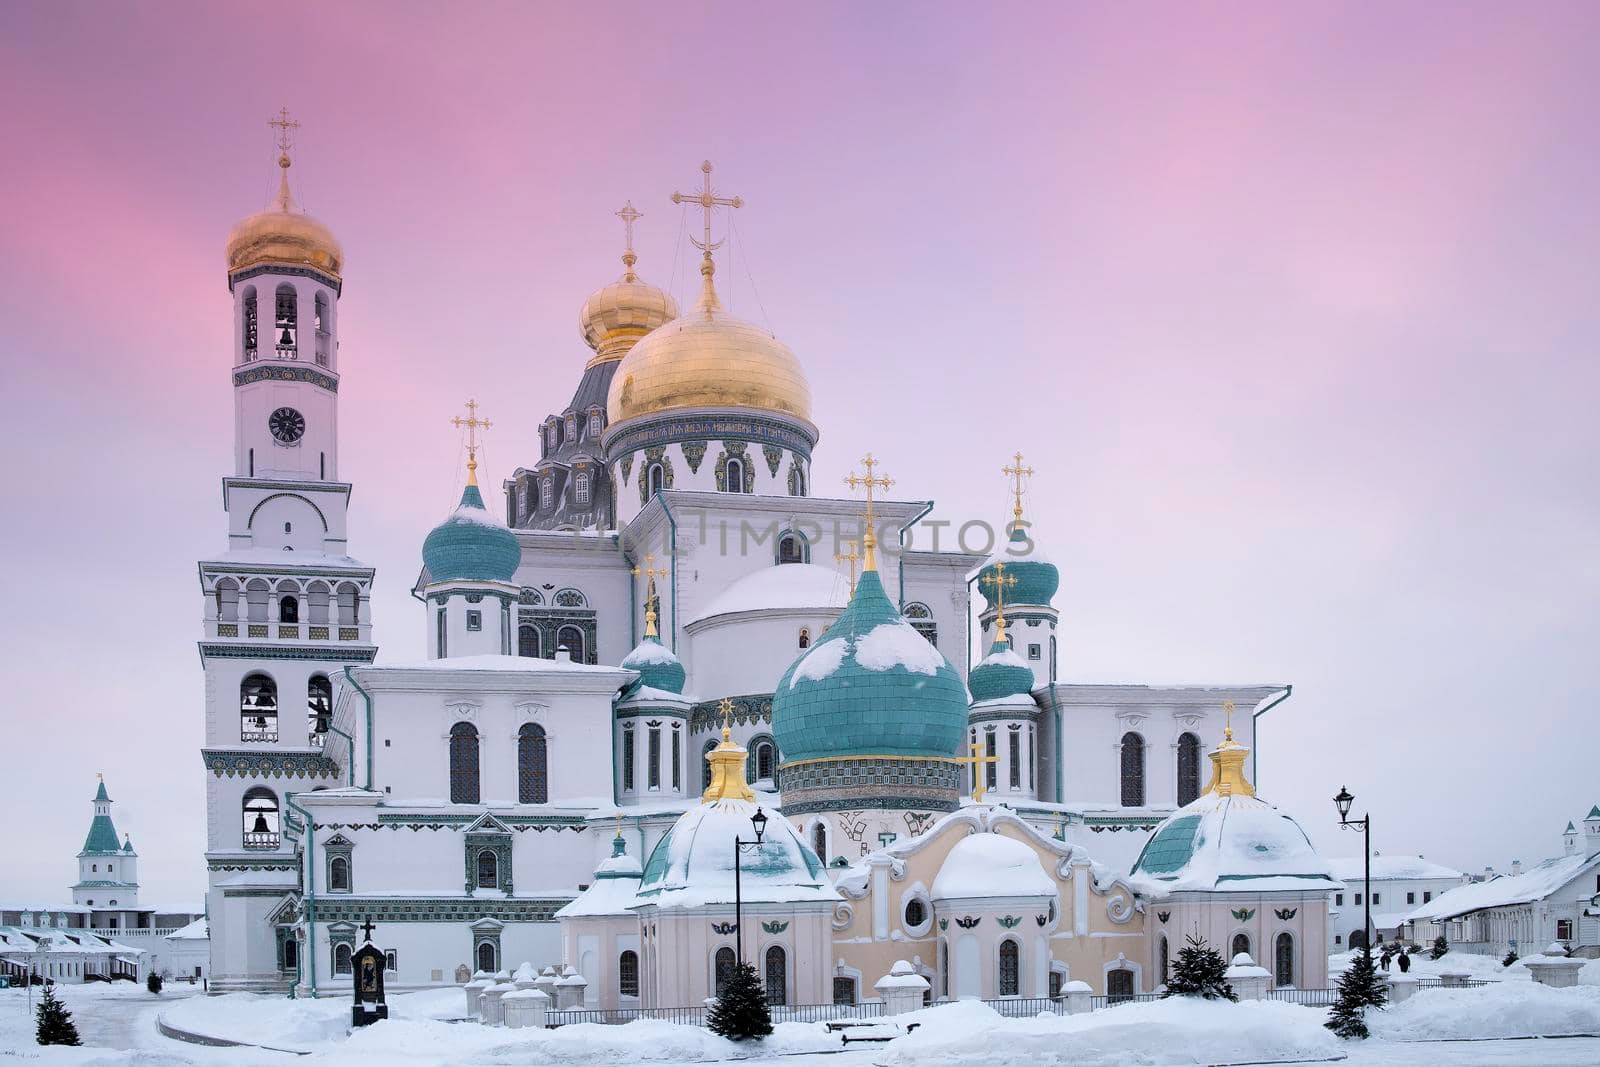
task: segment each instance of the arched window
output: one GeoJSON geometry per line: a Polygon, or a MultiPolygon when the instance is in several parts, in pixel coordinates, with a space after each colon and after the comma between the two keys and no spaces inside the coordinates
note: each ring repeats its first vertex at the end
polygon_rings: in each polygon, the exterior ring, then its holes
{"type": "Polygon", "coordinates": [[[597,412],[591,412],[589,416],[588,433],[591,438],[596,440],[600,437],[602,430],[602,416],[597,412]]]}
{"type": "Polygon", "coordinates": [[[1180,807],[1186,805],[1198,798],[1200,785],[1200,743],[1198,737],[1189,731],[1180,735],[1178,747],[1177,786],[1177,802],[1180,807]]]}
{"type": "Polygon", "coordinates": [[[258,315],[257,294],[254,286],[245,288],[243,298],[241,323],[242,333],[243,361],[248,362],[255,360],[258,356],[258,315]]]}
{"type": "Polygon", "coordinates": [[[659,463],[654,463],[649,466],[647,473],[647,497],[653,497],[663,490],[665,481],[665,475],[664,466],[659,463]]]}
{"type": "Polygon", "coordinates": [[[766,998],[769,1005],[787,1005],[787,975],[785,950],[780,945],[772,945],[766,950],[764,973],[766,998]]]}
{"type": "Polygon", "coordinates": [[[925,924],[927,915],[926,906],[922,899],[917,897],[912,897],[906,901],[904,909],[904,917],[905,925],[909,927],[920,927],[925,924]]]}
{"type": "Polygon", "coordinates": [[[565,419],[565,425],[564,440],[573,440],[577,437],[575,416],[569,413],[565,419]]]}
{"type": "Polygon", "coordinates": [[[254,579],[246,585],[247,618],[249,622],[265,623],[267,619],[269,588],[268,583],[260,579],[254,579]]]}
{"type": "Polygon", "coordinates": [[[716,746],[716,741],[707,741],[703,749],[702,768],[702,792],[710,788],[712,777],[711,765],[709,760],[705,758],[716,746]]]}
{"type": "Polygon", "coordinates": [[[714,957],[715,996],[722,997],[727,982],[732,978],[736,964],[735,951],[730,947],[724,946],[716,950],[714,957]]]}
{"type": "Polygon", "coordinates": [[[799,631],[797,642],[798,648],[803,649],[810,647],[811,639],[809,628],[805,627],[801,627],[799,631]]]}
{"type": "Polygon", "coordinates": [[[479,944],[477,950],[477,962],[479,970],[491,974],[497,972],[495,947],[492,942],[484,941],[479,944]]]}
{"type": "Polygon", "coordinates": [[[215,588],[217,619],[223,622],[238,622],[239,587],[237,582],[230,578],[219,580],[215,588]]]}
{"type": "Polygon", "coordinates": [[[357,612],[358,588],[352,583],[345,583],[338,587],[338,621],[341,626],[357,626],[357,612]]]}
{"type": "Polygon", "coordinates": [[[812,833],[812,842],[813,850],[821,862],[825,864],[828,862],[828,853],[826,827],[824,823],[819,822],[814,827],[812,833]]]}
{"type": "Polygon", "coordinates": [[[998,991],[1000,996],[1019,996],[1019,952],[1017,943],[1013,940],[1007,939],[999,945],[999,962],[998,991]]]}
{"type": "Polygon", "coordinates": [[[742,461],[737,459],[729,459],[726,464],[725,473],[725,479],[726,491],[730,493],[744,493],[744,465],[742,461]]]}
{"type": "Polygon", "coordinates": [[[536,627],[528,624],[521,624],[518,629],[518,656],[538,658],[540,654],[540,648],[539,635],[536,627]]]}
{"type": "Polygon", "coordinates": [[[350,975],[352,971],[352,947],[347,943],[340,942],[334,946],[334,975],[350,975]]]}
{"type": "Polygon", "coordinates": [[[1230,950],[1230,963],[1232,958],[1242,953],[1246,954],[1250,954],[1250,940],[1249,935],[1243,932],[1239,932],[1234,935],[1231,941],[1230,950]]]}
{"type": "Polygon", "coordinates": [[[919,602],[912,602],[905,605],[903,612],[904,617],[909,621],[914,629],[933,645],[937,646],[937,626],[931,610],[926,604],[919,602]]]}
{"type": "Polygon", "coordinates": [[[320,291],[314,296],[314,327],[316,332],[315,361],[319,366],[327,366],[329,362],[329,335],[331,324],[327,294],[320,291]]]}
{"type": "Polygon", "coordinates": [[[544,729],[536,723],[525,723],[518,730],[519,803],[548,803],[548,780],[547,739],[544,729]]]}
{"type": "Polygon", "coordinates": [[[588,505],[590,501],[590,476],[586,473],[579,472],[575,477],[575,502],[579,505],[588,505]]]}
{"type": "Polygon", "coordinates": [[[282,953],[283,969],[288,970],[295,970],[298,965],[298,942],[291,936],[285,938],[282,943],[282,953]]]}
{"type": "Polygon", "coordinates": [[[1164,985],[1169,981],[1170,971],[1170,958],[1168,938],[1161,936],[1159,940],[1159,982],[1164,985]]]}
{"type": "Polygon", "coordinates": [[[809,547],[803,537],[796,533],[790,532],[782,535],[778,541],[777,550],[777,564],[804,563],[809,561],[809,547]]]}
{"type": "Polygon", "coordinates": [[[332,710],[332,689],[330,680],[326,675],[316,674],[309,679],[307,700],[308,730],[312,736],[319,737],[327,732],[332,710]]]}
{"type": "Polygon", "coordinates": [[[478,853],[476,866],[477,872],[477,888],[482,889],[499,889],[497,856],[492,849],[483,849],[478,853]]]}
{"type": "Polygon", "coordinates": [[[240,690],[241,740],[247,742],[275,742],[278,738],[278,698],[276,684],[270,676],[259,672],[248,675],[242,680],[240,690]]]}
{"type": "Polygon", "coordinates": [[[541,479],[540,493],[542,505],[547,508],[551,508],[555,506],[553,477],[546,476],[541,479]]]}
{"type": "Polygon", "coordinates": [[[299,603],[297,597],[292,595],[281,595],[279,601],[279,623],[299,623],[299,603]]]}
{"type": "Polygon", "coordinates": [[[249,850],[271,850],[279,847],[280,839],[279,804],[275,793],[266,787],[256,786],[246,791],[242,800],[243,830],[242,846],[249,850]]]}
{"type": "Polygon", "coordinates": [[[587,663],[583,629],[579,627],[570,625],[559,627],[557,634],[557,648],[565,648],[569,651],[572,662],[577,663],[587,663]]]}
{"type": "Polygon", "coordinates": [[[618,971],[619,994],[623,996],[639,997],[639,963],[637,953],[632,950],[625,950],[619,954],[618,971]]]}
{"type": "Polygon", "coordinates": [[[275,348],[279,358],[297,359],[297,296],[293,286],[286,283],[278,286],[276,291],[275,348]]]}
{"type": "Polygon", "coordinates": [[[762,741],[756,747],[755,755],[756,773],[755,777],[757,781],[769,781],[773,779],[775,774],[775,746],[770,742],[762,741]]]}
{"type": "Polygon", "coordinates": [[[331,589],[325,582],[317,581],[308,586],[307,595],[308,623],[315,625],[326,625],[329,621],[329,610],[331,599],[331,589]]]}
{"type": "Polygon", "coordinates": [[[336,856],[330,861],[329,870],[329,891],[334,892],[347,892],[351,889],[349,859],[343,856],[336,856]]]}
{"type": "Polygon", "coordinates": [[[1275,983],[1278,988],[1293,986],[1295,966],[1293,936],[1288,932],[1281,932],[1277,937],[1275,943],[1275,983]]]}
{"type": "Polygon", "coordinates": [[[458,722],[451,727],[449,742],[450,799],[452,803],[476,804],[480,802],[478,733],[472,723],[458,722]]]}
{"type": "Polygon", "coordinates": [[[1125,807],[1142,807],[1145,803],[1145,748],[1142,736],[1132,731],[1124,734],[1121,741],[1120,762],[1121,804],[1125,807]]]}

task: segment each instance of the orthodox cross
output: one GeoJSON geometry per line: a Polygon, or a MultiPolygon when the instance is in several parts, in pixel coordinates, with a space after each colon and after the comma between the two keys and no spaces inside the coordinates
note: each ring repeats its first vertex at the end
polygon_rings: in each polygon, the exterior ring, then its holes
{"type": "Polygon", "coordinates": [[[375,924],[371,920],[368,914],[365,922],[361,927],[364,933],[364,940],[368,943],[372,943],[372,933],[375,924]]]}
{"type": "Polygon", "coordinates": [[[865,487],[866,498],[866,526],[862,541],[864,553],[863,573],[876,570],[876,535],[874,530],[873,489],[877,487],[886,490],[895,483],[892,479],[885,477],[874,477],[873,472],[879,462],[869,453],[860,461],[866,470],[865,476],[858,476],[853,472],[843,480],[852,489],[865,487]]]}
{"type": "Polygon", "coordinates": [[[674,192],[670,198],[674,204],[695,203],[704,211],[703,240],[690,239],[695,246],[708,254],[714,249],[719,247],[726,241],[711,242],[712,215],[715,207],[722,206],[737,209],[745,204],[740,196],[722,197],[716,196],[711,184],[712,163],[703,160],[701,167],[703,175],[703,184],[701,192],[689,194],[674,192]]]}
{"type": "Polygon", "coordinates": [[[475,472],[477,467],[476,456],[477,441],[476,434],[479,429],[486,430],[492,426],[489,420],[478,418],[478,402],[470,397],[466,404],[468,415],[465,419],[455,415],[450,421],[457,429],[466,428],[468,433],[469,460],[468,465],[468,484],[477,485],[475,472]]]}
{"type": "Polygon", "coordinates": [[[854,542],[841,542],[840,547],[850,549],[846,553],[835,553],[833,558],[837,562],[848,562],[850,579],[850,594],[853,599],[856,583],[856,564],[860,559],[860,555],[857,550],[854,542]]]}
{"type": "Polygon", "coordinates": [[[1233,741],[1233,733],[1231,723],[1235,705],[1231,699],[1223,702],[1222,707],[1225,713],[1225,742],[1231,744],[1233,741]]]}
{"type": "Polygon", "coordinates": [[[973,742],[970,746],[971,755],[957,761],[971,766],[973,778],[972,798],[977,803],[982,803],[986,791],[984,766],[998,762],[998,756],[986,755],[986,742],[973,742]]]}
{"type": "Polygon", "coordinates": [[[293,131],[299,128],[301,124],[296,120],[291,119],[286,107],[280,109],[278,115],[270,119],[268,123],[270,127],[277,129],[276,142],[282,154],[286,157],[293,143],[293,131]]]}
{"type": "Polygon", "coordinates": [[[632,270],[637,258],[633,248],[634,236],[634,224],[637,219],[643,217],[643,213],[636,210],[629,200],[623,208],[613,214],[622,219],[625,225],[626,245],[623,261],[628,270],[628,274],[632,276],[632,270]]]}
{"type": "Polygon", "coordinates": [[[729,698],[723,697],[718,705],[723,721],[722,725],[724,741],[729,739],[731,732],[731,718],[734,711],[734,702],[729,698]]]}
{"type": "Polygon", "coordinates": [[[1014,462],[1002,468],[1002,473],[1013,479],[1014,508],[1013,506],[1014,522],[1020,525],[1022,517],[1022,503],[1023,479],[1032,476],[1036,473],[1033,468],[1023,466],[1023,456],[1020,451],[1014,454],[1014,462]]]}
{"type": "Polygon", "coordinates": [[[997,642],[1006,642],[1006,635],[1004,615],[1004,598],[1006,589],[1016,585],[1018,580],[1015,576],[1004,574],[1006,564],[1002,559],[993,564],[995,574],[983,575],[980,580],[982,584],[994,591],[996,595],[996,610],[997,614],[996,635],[997,642]]]}
{"type": "Polygon", "coordinates": [[[642,569],[635,565],[630,574],[636,577],[643,575],[647,578],[646,606],[645,617],[646,622],[645,637],[659,636],[655,606],[656,597],[655,586],[655,578],[668,575],[668,570],[664,568],[655,568],[653,564],[654,554],[646,554],[646,566],[642,569]]]}

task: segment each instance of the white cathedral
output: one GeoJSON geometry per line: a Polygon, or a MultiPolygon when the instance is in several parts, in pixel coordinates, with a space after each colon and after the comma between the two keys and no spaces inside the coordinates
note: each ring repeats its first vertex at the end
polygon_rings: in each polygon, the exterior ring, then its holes
{"type": "MultiPolygon", "coordinates": [[[[1256,956],[1282,985],[1324,986],[1328,871],[1294,822],[1256,798],[1243,769],[1257,717],[1289,695],[1289,686],[1171,687],[1059,682],[1057,574],[1022,515],[1022,458],[1007,468],[1016,492],[1008,542],[993,556],[915,548],[933,502],[893,500],[869,456],[854,483],[865,499],[817,495],[810,464],[820,440],[801,359],[769,331],[728,315],[716,294],[712,210],[740,204],[703,188],[672,198],[705,211],[699,296],[688,311],[637,275],[630,228],[623,274],[582,303],[574,399],[537,428],[538,453],[504,482],[504,507],[490,513],[471,456],[459,505],[422,540],[416,595],[429,658],[415,663],[379,663],[369,609],[375,571],[350,554],[337,429],[343,253],[330,230],[295,207],[285,144],[276,201],[236,226],[226,245],[234,327],[235,470],[223,480],[228,546],[198,566],[203,605],[212,990],[348,991],[358,925],[370,917],[389,956],[389,988],[420,988],[531,963],[575,966],[598,1006],[688,1006],[715,992],[740,949],[781,1004],[870,998],[874,980],[905,958],[930,981],[930,997],[1045,995],[1076,979],[1112,993],[1155,989],[1187,932],[1256,956]],[[758,808],[774,816],[744,875],[745,932],[733,930],[732,843],[758,808]]],[[[461,424],[474,442],[482,423],[474,406],[461,424]]]]}

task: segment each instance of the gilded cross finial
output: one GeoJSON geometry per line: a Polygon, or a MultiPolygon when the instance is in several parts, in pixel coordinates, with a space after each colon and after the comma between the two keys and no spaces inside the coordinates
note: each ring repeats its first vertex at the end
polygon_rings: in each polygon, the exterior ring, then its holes
{"type": "Polygon", "coordinates": [[[986,755],[986,742],[974,742],[969,745],[971,755],[957,760],[970,766],[973,779],[972,799],[977,803],[982,803],[987,792],[986,775],[983,769],[985,765],[998,763],[998,756],[986,755]]]}
{"type": "Polygon", "coordinates": [[[646,566],[642,569],[636,566],[630,571],[634,577],[643,576],[647,577],[646,605],[645,618],[646,622],[645,637],[658,637],[657,616],[655,607],[656,597],[655,578],[665,576],[670,572],[665,568],[655,568],[653,564],[654,554],[646,554],[646,566]]]}
{"type": "Polygon", "coordinates": [[[1014,525],[1020,524],[1022,519],[1022,498],[1024,483],[1024,479],[1032,476],[1036,473],[1034,468],[1023,466],[1023,455],[1018,451],[1013,458],[1013,463],[1003,467],[1002,472],[1013,480],[1014,508],[1014,525]]]}
{"type": "Polygon", "coordinates": [[[865,487],[866,497],[866,523],[862,541],[864,554],[863,573],[876,571],[876,536],[874,528],[875,520],[873,488],[878,487],[886,490],[894,484],[894,480],[886,477],[874,477],[873,471],[879,462],[869,452],[861,462],[867,473],[863,476],[858,476],[853,472],[843,480],[852,489],[865,487]]]}
{"type": "Polygon", "coordinates": [[[718,706],[723,718],[722,729],[723,740],[725,744],[731,742],[731,720],[734,710],[734,703],[731,698],[723,697],[718,706]]]}
{"type": "Polygon", "coordinates": [[[634,224],[636,220],[643,217],[643,213],[636,210],[629,200],[623,209],[613,213],[624,221],[625,228],[625,252],[623,256],[623,261],[626,268],[625,280],[631,281],[636,280],[633,269],[637,259],[634,248],[634,224]]]}
{"type": "Polygon", "coordinates": [[[691,242],[704,253],[701,271],[703,278],[701,308],[708,312],[718,304],[712,280],[715,270],[711,252],[727,240],[713,242],[711,232],[713,211],[717,207],[740,208],[745,205],[741,197],[720,197],[716,195],[711,183],[712,164],[708,161],[702,161],[701,170],[703,175],[702,188],[698,193],[673,193],[670,200],[675,204],[693,203],[700,206],[703,212],[703,239],[690,238],[691,242]]]}
{"type": "Polygon", "coordinates": [[[1006,563],[1002,560],[997,560],[993,566],[994,574],[984,574],[979,581],[995,593],[997,618],[996,631],[996,642],[1003,643],[1007,641],[1004,613],[1004,599],[1006,590],[1017,584],[1018,580],[1015,576],[1005,574],[1006,563]]]}
{"type": "Polygon", "coordinates": [[[474,486],[478,484],[476,476],[477,463],[476,452],[478,445],[477,430],[487,430],[493,424],[488,420],[479,418],[477,414],[479,406],[475,399],[469,398],[466,404],[468,414],[465,419],[459,416],[452,417],[451,422],[457,429],[466,428],[468,435],[469,458],[468,463],[468,485],[474,486]]]}
{"type": "Polygon", "coordinates": [[[1232,718],[1235,707],[1234,702],[1230,699],[1223,702],[1222,707],[1225,713],[1225,743],[1229,744],[1233,744],[1232,718]]]}
{"type": "Polygon", "coordinates": [[[849,566],[850,590],[850,596],[854,596],[856,581],[856,564],[861,558],[854,542],[841,542],[839,548],[848,548],[849,552],[836,552],[833,557],[836,562],[848,562],[849,566]]]}
{"type": "Polygon", "coordinates": [[[291,208],[292,201],[288,183],[287,172],[291,164],[289,152],[293,145],[293,131],[299,128],[300,123],[290,118],[286,106],[274,117],[269,119],[268,124],[277,130],[276,143],[279,150],[278,164],[280,168],[280,185],[277,199],[279,211],[287,211],[291,208]]]}

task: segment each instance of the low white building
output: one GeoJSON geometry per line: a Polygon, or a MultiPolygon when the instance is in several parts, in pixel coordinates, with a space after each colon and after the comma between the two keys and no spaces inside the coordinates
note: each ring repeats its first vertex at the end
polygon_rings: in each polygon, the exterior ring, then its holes
{"type": "Polygon", "coordinates": [[[10,917],[17,912],[7,908],[0,915],[9,924],[0,926],[0,972],[16,985],[32,976],[73,985],[92,979],[126,978],[133,981],[142,974],[142,953],[138,949],[99,936],[87,928],[53,924],[62,916],[45,912],[43,924],[35,921],[35,912],[26,909],[20,913],[30,920],[24,925],[9,925],[10,917]]]}
{"type": "Polygon", "coordinates": [[[1582,833],[1569,821],[1563,836],[1564,854],[1524,870],[1514,861],[1511,873],[1464,884],[1416,908],[1406,918],[1406,934],[1424,944],[1443,934],[1453,950],[1501,956],[1513,951],[1520,955],[1536,953],[1553,942],[1564,944],[1575,957],[1600,958],[1600,806],[1594,806],[1584,819],[1582,833]]]}
{"type": "MultiPolygon", "coordinates": [[[[1410,913],[1448,891],[1461,885],[1465,877],[1460,871],[1431,862],[1420,856],[1393,856],[1376,853],[1372,856],[1370,873],[1371,915],[1374,944],[1396,938],[1410,913]]],[[[1340,857],[1327,860],[1334,876],[1346,887],[1329,895],[1329,952],[1336,953],[1361,946],[1363,924],[1367,910],[1366,866],[1363,857],[1340,857]]]]}

